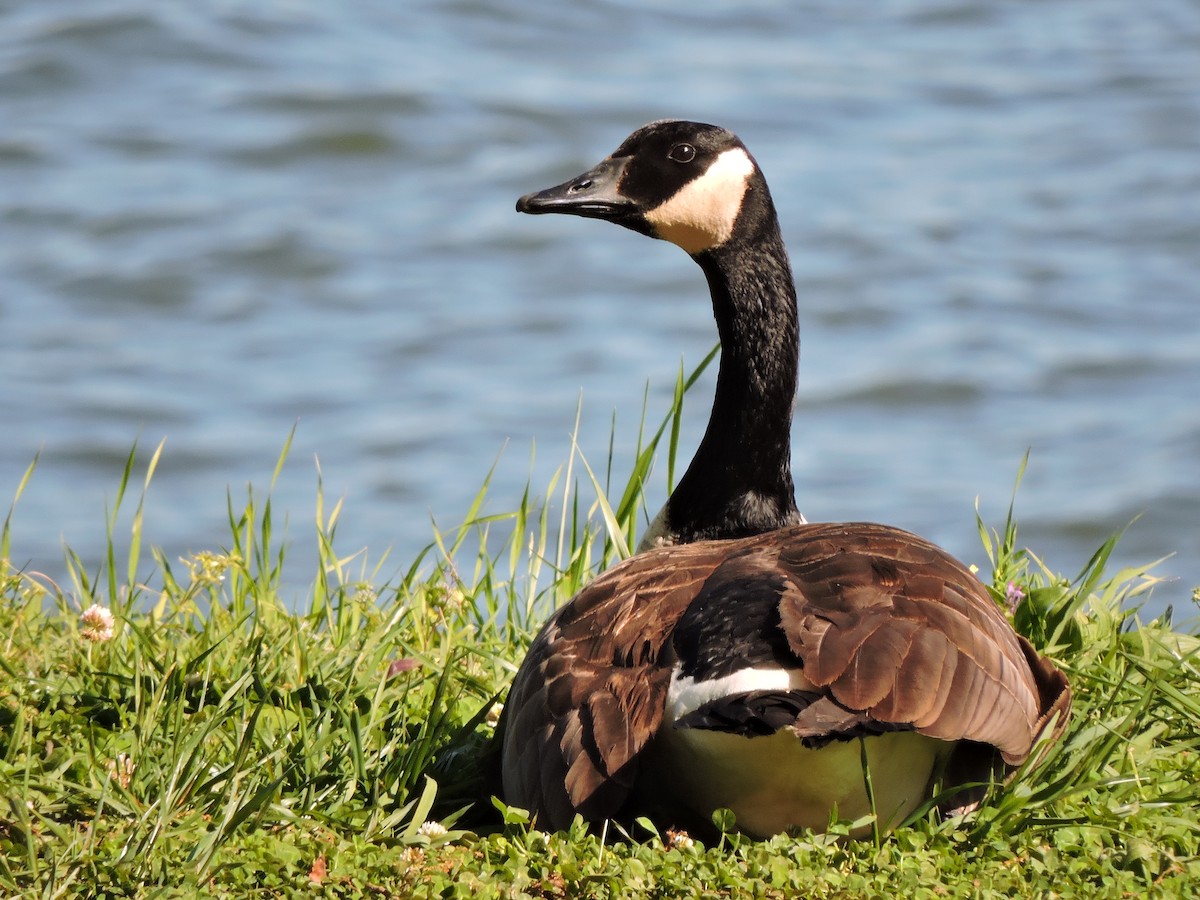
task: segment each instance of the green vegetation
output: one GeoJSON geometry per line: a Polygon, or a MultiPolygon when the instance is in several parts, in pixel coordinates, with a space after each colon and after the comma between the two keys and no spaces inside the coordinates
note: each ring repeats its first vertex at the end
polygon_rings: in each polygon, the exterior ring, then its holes
{"type": "Polygon", "coordinates": [[[462,527],[439,535],[410,567],[391,577],[359,555],[342,559],[333,546],[340,508],[327,509],[318,492],[316,537],[321,562],[304,610],[290,610],[278,594],[286,553],[274,530],[270,496],[229,503],[229,543],[186,559],[144,558],[140,498],[127,539],[112,532],[128,487],[151,479],[159,455],[129,454],[110,521],[108,559],[92,574],[68,551],[69,585],[12,567],[10,511],[0,542],[0,894],[35,897],[211,896],[550,897],[1171,896],[1188,894],[1200,880],[1199,641],[1163,618],[1139,623],[1135,606],[1156,580],[1146,570],[1103,572],[1114,542],[1106,543],[1076,579],[1062,579],[1017,545],[1012,513],[997,531],[980,527],[997,602],[1015,604],[1016,625],[1067,668],[1077,697],[1068,735],[965,818],[942,821],[928,811],[888,838],[852,842],[843,823],[828,833],[754,842],[728,833],[717,846],[703,847],[684,835],[647,830],[634,835],[543,834],[518,810],[491,804],[483,794],[494,709],[540,620],[598,570],[626,552],[642,511],[640,486],[660,443],[671,460],[685,378],[680,376],[675,407],[655,435],[639,435],[637,468],[624,482],[590,468],[576,452],[539,501],[529,491],[515,512],[485,516],[486,482],[462,527]]]}

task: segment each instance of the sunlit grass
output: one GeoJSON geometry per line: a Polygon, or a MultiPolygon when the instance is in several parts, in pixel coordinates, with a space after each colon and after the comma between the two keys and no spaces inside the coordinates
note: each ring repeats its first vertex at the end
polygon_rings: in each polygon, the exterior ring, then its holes
{"type": "MultiPolygon", "coordinates": [[[[428,546],[401,569],[360,552],[340,557],[335,538],[342,507],[317,492],[314,529],[319,559],[303,609],[288,608],[279,597],[288,548],[276,535],[270,490],[228,500],[228,533],[213,546],[182,559],[167,559],[142,532],[144,498],[163,448],[130,451],[108,516],[106,556],[93,572],[68,548],[63,583],[11,565],[12,510],[0,533],[0,894],[43,896],[280,896],[303,890],[339,896],[657,896],[1068,895],[1181,893],[1200,876],[1198,640],[1162,616],[1143,622],[1137,607],[1157,582],[1150,567],[1105,573],[1116,538],[1104,544],[1080,574],[1066,579],[1018,544],[1013,510],[996,530],[979,523],[997,603],[1014,604],[1015,625],[1069,672],[1076,698],[1068,733],[965,818],[944,820],[927,810],[887,839],[847,840],[848,828],[753,843],[730,832],[714,848],[651,830],[608,844],[582,830],[543,836],[521,811],[494,806],[487,794],[488,745],[497,704],[543,616],[630,549],[646,516],[642,490],[657,457],[673,477],[681,397],[698,373],[679,375],[675,402],[656,429],[639,429],[631,474],[590,463],[578,447],[540,494],[529,488],[514,511],[490,511],[487,477],[460,527],[434,531],[428,546]],[[112,611],[112,635],[102,627],[82,614],[93,606],[112,611]],[[114,534],[119,510],[134,506],[129,535],[114,534]]],[[[36,460],[14,490],[15,504],[36,470],[36,460]]]]}

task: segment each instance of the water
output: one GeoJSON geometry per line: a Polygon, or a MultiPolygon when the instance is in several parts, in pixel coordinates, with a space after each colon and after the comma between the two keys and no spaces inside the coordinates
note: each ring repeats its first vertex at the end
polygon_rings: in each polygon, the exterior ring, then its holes
{"type": "MultiPolygon", "coordinates": [[[[167,443],[147,501],[145,534],[172,559],[227,542],[225,494],[265,488],[292,426],[296,440],[273,494],[276,518],[288,517],[295,579],[309,577],[318,458],[327,503],[345,497],[338,547],[404,563],[429,539],[429,521],[457,523],[498,455],[491,510],[513,506],[528,478],[541,485],[565,457],[581,391],[584,452],[602,460],[612,415],[631,444],[647,382],[654,417],[665,407],[680,360],[694,365],[716,340],[701,274],[681,252],[598,222],[517,217],[514,198],[583,170],[644,121],[671,115],[718,122],[739,131],[765,169],[777,200],[800,291],[803,347],[794,454],[801,507],[810,519],[873,519],[913,529],[980,563],[973,504],[999,523],[1026,448],[1032,459],[1016,503],[1022,538],[1058,570],[1076,572],[1105,537],[1140,516],[1120,545],[1118,564],[1142,563],[1173,552],[1151,607],[1185,606],[1200,573],[1200,5],[1182,0],[1001,3],[914,0],[881,8],[835,3],[512,2],[274,3],[45,0],[0,5],[0,494],[10,499],[35,453],[41,458],[13,519],[16,562],[61,578],[64,540],[94,566],[102,555],[105,513],[130,447],[167,443]]],[[[690,403],[682,443],[693,448],[706,420],[711,378],[690,403]]]]}

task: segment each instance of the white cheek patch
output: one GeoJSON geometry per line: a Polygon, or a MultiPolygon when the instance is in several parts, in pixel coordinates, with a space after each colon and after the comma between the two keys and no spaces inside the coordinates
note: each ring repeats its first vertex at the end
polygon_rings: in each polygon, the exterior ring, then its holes
{"type": "Polygon", "coordinates": [[[748,179],[756,166],[744,149],[734,148],[721,153],[701,176],[688,183],[667,201],[645,214],[645,218],[653,227],[657,236],[676,244],[689,253],[694,254],[720,245],[729,239],[742,204],[748,179]]]}

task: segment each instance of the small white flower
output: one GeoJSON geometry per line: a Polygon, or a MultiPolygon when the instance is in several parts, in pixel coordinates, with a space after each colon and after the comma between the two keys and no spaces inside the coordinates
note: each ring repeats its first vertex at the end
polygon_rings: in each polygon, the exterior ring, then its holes
{"type": "Polygon", "coordinates": [[[94,642],[102,642],[112,639],[114,631],[115,619],[109,608],[94,604],[81,613],[82,637],[87,640],[94,642]]]}
{"type": "Polygon", "coordinates": [[[136,766],[128,755],[124,753],[119,753],[116,758],[106,763],[109,776],[124,788],[129,788],[136,766]]]}
{"type": "Polygon", "coordinates": [[[432,821],[426,821],[418,828],[417,833],[430,838],[435,838],[443,836],[447,833],[447,829],[440,822],[432,821]]]}
{"type": "Polygon", "coordinates": [[[694,847],[694,839],[685,831],[677,831],[672,829],[668,829],[665,843],[668,849],[688,850],[694,847]]]}
{"type": "Polygon", "coordinates": [[[498,724],[503,711],[503,703],[494,703],[487,713],[485,718],[486,722],[490,727],[495,728],[498,724]]]}

